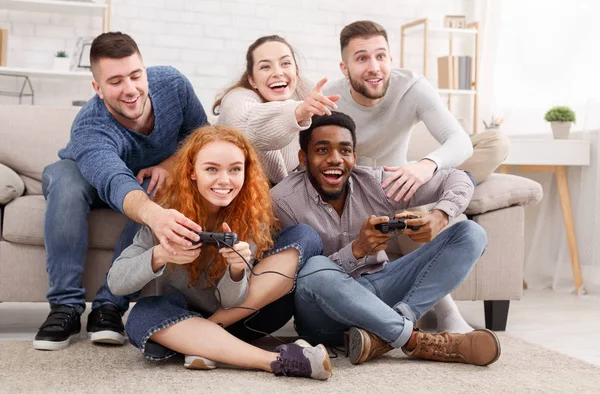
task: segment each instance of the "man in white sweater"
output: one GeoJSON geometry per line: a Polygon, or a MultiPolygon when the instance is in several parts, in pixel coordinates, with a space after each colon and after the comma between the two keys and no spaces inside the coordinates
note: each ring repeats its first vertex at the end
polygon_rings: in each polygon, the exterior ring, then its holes
{"type": "Polygon", "coordinates": [[[421,184],[431,179],[436,170],[457,167],[470,171],[479,184],[506,158],[508,146],[506,137],[494,131],[476,134],[471,140],[441,100],[438,94],[425,78],[405,69],[392,69],[386,30],[376,23],[369,21],[359,21],[346,26],[340,34],[342,58],[340,68],[345,77],[326,85],[323,93],[327,95],[340,94],[341,98],[337,103],[337,110],[351,116],[356,123],[358,132],[357,139],[358,165],[373,165],[398,166],[396,173],[383,187],[395,181],[395,185],[390,190],[389,196],[400,189],[397,200],[403,197],[407,202],[421,184]],[[407,150],[413,126],[422,121],[441,146],[414,164],[407,164],[407,150]]]}
{"type": "MultiPolygon", "coordinates": [[[[507,155],[508,141],[505,136],[493,131],[476,134],[471,140],[441,100],[438,94],[425,78],[405,69],[392,69],[386,30],[377,23],[369,21],[358,21],[344,27],[340,34],[341,58],[340,68],[345,77],[331,83],[324,88],[324,95],[340,94],[341,98],[336,102],[337,110],[351,116],[356,123],[357,135],[356,151],[359,155],[357,165],[382,166],[396,172],[382,183],[382,188],[387,188],[387,198],[395,195],[394,200],[409,201],[419,187],[429,181],[438,170],[456,167],[469,171],[479,184],[497,168],[507,155]],[[407,164],[407,150],[413,126],[422,121],[441,146],[415,163],[407,164]]],[[[438,323],[438,330],[447,330],[453,332],[467,332],[473,329],[462,319],[451,297],[447,296],[435,307],[438,323]]]]}

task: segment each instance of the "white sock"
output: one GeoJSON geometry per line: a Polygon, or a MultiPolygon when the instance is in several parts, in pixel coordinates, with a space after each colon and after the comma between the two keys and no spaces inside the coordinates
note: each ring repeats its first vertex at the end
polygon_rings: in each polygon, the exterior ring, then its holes
{"type": "Polygon", "coordinates": [[[464,319],[460,313],[454,301],[449,294],[438,302],[433,308],[436,315],[437,323],[437,332],[466,333],[473,331],[473,329],[464,319]]]}

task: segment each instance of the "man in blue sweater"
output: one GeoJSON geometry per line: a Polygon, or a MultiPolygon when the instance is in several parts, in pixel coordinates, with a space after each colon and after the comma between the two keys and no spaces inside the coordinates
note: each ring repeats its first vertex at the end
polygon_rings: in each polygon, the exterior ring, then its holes
{"type": "MultiPolygon", "coordinates": [[[[92,84],[97,94],[81,109],[72,126],[70,142],[59,153],[60,160],[45,168],[43,174],[43,190],[47,203],[44,226],[49,288],[47,295],[51,308],[50,314],[40,328],[33,342],[34,349],[57,350],[67,347],[72,336],[81,332],[80,315],[85,311],[85,289],[81,286],[88,243],[87,219],[91,208],[109,207],[122,212],[131,219],[125,228],[116,247],[113,260],[130,244],[141,223],[150,226],[159,241],[169,252],[176,253],[169,243],[191,246],[190,240],[198,241],[199,226],[179,212],[158,206],[148,196],[160,189],[168,177],[168,169],[179,143],[196,128],[207,124],[206,114],[190,83],[181,73],[170,67],[145,67],[139,50],[134,40],[126,34],[116,32],[102,34],[95,39],[91,46],[90,59],[94,80],[92,84]]],[[[105,282],[97,293],[88,319],[87,330],[93,342],[120,344],[124,343],[124,332],[121,317],[128,307],[128,298],[113,295],[105,282]]]]}

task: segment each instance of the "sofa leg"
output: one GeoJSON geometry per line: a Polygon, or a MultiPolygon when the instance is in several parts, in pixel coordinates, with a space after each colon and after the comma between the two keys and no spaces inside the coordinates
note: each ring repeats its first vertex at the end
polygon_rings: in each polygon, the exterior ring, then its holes
{"type": "Polygon", "coordinates": [[[506,300],[495,300],[491,301],[484,301],[484,305],[485,321],[486,328],[495,331],[505,331],[506,327],[510,301],[506,300]]]}

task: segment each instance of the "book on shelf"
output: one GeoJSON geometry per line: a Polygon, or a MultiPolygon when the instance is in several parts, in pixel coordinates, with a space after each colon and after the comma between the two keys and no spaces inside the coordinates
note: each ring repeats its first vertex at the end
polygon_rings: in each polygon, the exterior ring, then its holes
{"type": "Polygon", "coordinates": [[[7,29],[0,29],[0,67],[4,67],[7,66],[8,43],[8,35],[9,33],[7,29]]]}
{"type": "Polygon", "coordinates": [[[472,65],[473,61],[471,56],[446,56],[438,58],[438,89],[465,90],[470,90],[472,81],[472,65]]]}

